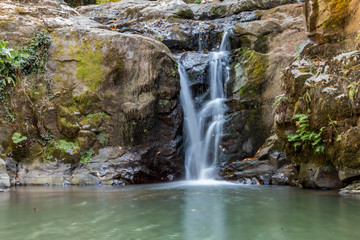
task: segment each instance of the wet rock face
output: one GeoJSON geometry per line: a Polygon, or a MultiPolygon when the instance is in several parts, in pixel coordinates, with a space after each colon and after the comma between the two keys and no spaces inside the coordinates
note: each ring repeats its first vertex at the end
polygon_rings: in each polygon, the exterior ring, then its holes
{"type": "MultiPolygon", "coordinates": [[[[231,1],[217,2],[213,4],[186,4],[179,1],[162,2],[136,1],[124,1],[120,3],[114,3],[104,6],[89,6],[78,8],[80,12],[93,18],[100,23],[116,32],[141,34],[161,41],[173,51],[187,70],[191,80],[193,94],[198,100],[197,104],[207,98],[208,85],[207,80],[208,65],[206,61],[208,57],[207,52],[219,47],[223,30],[236,25],[233,29],[232,44],[233,49],[239,49],[234,53],[237,58],[233,68],[233,77],[228,85],[228,94],[231,98],[229,105],[230,112],[228,124],[226,128],[225,145],[226,151],[223,161],[234,161],[253,155],[264,142],[273,124],[272,119],[268,117],[272,114],[272,103],[278,93],[279,85],[273,83],[278,77],[296,50],[294,38],[299,45],[306,40],[303,22],[303,4],[298,4],[276,8],[270,11],[240,12],[244,10],[263,9],[281,5],[281,1],[238,1],[231,1]],[[202,52],[179,54],[183,51],[198,51],[202,52]],[[282,45],[276,44],[276,41],[281,41],[282,45]],[[264,53],[275,52],[269,56],[264,53]],[[227,160],[225,156],[230,156],[227,160]]],[[[274,172],[272,166],[269,176],[274,172]]]]}
{"type": "Polygon", "coordinates": [[[234,50],[235,56],[232,66],[232,75],[227,85],[230,113],[225,128],[224,145],[226,149],[227,159],[223,159],[229,162],[254,156],[256,152],[270,135],[270,131],[273,127],[273,117],[274,108],[273,104],[277,96],[282,92],[281,87],[281,79],[282,71],[286,68],[296,52],[296,47],[307,41],[304,23],[303,8],[304,4],[291,4],[272,9],[268,11],[257,11],[258,20],[240,23],[236,24],[233,28],[235,42],[238,42],[238,49],[234,50]]]}
{"type": "Polygon", "coordinates": [[[145,35],[160,41],[175,53],[179,52],[192,50],[195,51],[211,51],[219,47],[222,36],[225,29],[229,28],[239,22],[243,22],[256,20],[258,18],[254,11],[249,12],[242,12],[238,14],[227,17],[205,21],[205,20],[184,19],[176,17],[172,17],[160,19],[130,20],[127,18],[116,17],[118,18],[96,17],[93,19],[106,26],[111,30],[123,33],[128,33],[145,35]]]}
{"type": "Polygon", "coordinates": [[[268,139],[260,150],[256,153],[255,157],[232,161],[230,164],[225,165],[225,167],[221,169],[221,175],[224,179],[238,182],[246,184],[281,185],[288,185],[301,187],[298,168],[295,167],[286,157],[285,153],[280,151],[283,147],[275,135],[268,139]]]}
{"type": "MultiPolygon", "coordinates": [[[[345,77],[355,84],[358,78],[358,53],[345,54],[328,61],[326,54],[338,55],[339,45],[309,45],[306,37],[302,3],[277,6],[296,1],[267,0],[239,1],[228,0],[206,4],[187,4],[180,0],[164,1],[125,0],[115,3],[80,7],[75,10],[54,1],[29,1],[25,4],[8,1],[0,4],[7,11],[0,18],[0,37],[18,45],[28,39],[35,29],[48,28],[53,38],[48,65],[49,74],[54,80],[53,90],[56,97],[42,113],[31,118],[36,130],[30,130],[31,136],[48,133],[55,139],[54,147],[46,163],[36,155],[43,147],[33,141],[24,147],[15,146],[13,158],[19,162],[6,159],[7,171],[13,184],[123,184],[168,181],[179,178],[183,175],[182,128],[183,117],[178,98],[180,90],[176,62],[169,49],[184,65],[192,79],[192,90],[200,102],[207,98],[207,52],[218,47],[224,28],[232,27],[233,33],[231,41],[233,51],[231,77],[227,84],[228,105],[229,109],[222,146],[225,150],[220,162],[221,174],[224,179],[256,184],[275,184],[322,188],[333,188],[359,179],[357,142],[358,138],[358,90],[349,87],[341,77],[345,77]],[[292,118],[294,114],[306,112],[308,108],[315,114],[310,119],[312,129],[318,129],[329,122],[329,117],[337,124],[325,128],[323,137],[333,143],[325,152],[326,157],[318,157],[308,149],[300,155],[287,140],[287,136],[297,130],[292,118]],[[330,160],[330,169],[317,166],[307,171],[308,162],[330,160]],[[268,138],[274,122],[273,113],[275,114],[275,137],[268,138]],[[284,98],[279,105],[273,106],[275,99],[282,93],[284,98]],[[89,154],[86,165],[78,162],[89,154]],[[312,102],[308,103],[304,94],[308,91],[312,102]],[[349,89],[355,90],[350,98],[349,89]],[[334,141],[339,134],[341,139],[334,141]]],[[[331,13],[338,5],[333,1],[327,6],[320,4],[319,9],[328,9],[318,15],[308,0],[307,11],[310,20],[317,26],[310,37],[321,43],[340,39],[335,27],[324,29],[322,34],[317,31],[326,25],[331,26],[331,13]],[[330,18],[321,22],[323,16],[330,18]]],[[[346,11],[351,9],[352,17],[343,19],[340,25],[345,26],[346,40],[357,31],[353,25],[358,15],[357,0],[352,0],[346,6],[346,11]]],[[[15,130],[8,131],[9,124],[5,120],[0,127],[0,137],[2,152],[12,145],[8,138],[15,130]]],[[[25,98],[13,99],[19,114],[25,116],[34,114],[25,98]]]]}

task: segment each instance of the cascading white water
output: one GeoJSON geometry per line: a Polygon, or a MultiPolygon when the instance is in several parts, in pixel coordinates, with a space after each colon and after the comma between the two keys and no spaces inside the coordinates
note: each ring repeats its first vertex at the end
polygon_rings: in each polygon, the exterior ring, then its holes
{"type": "Polygon", "coordinates": [[[198,179],[199,180],[212,179],[216,177],[216,164],[220,151],[224,150],[220,144],[225,118],[226,107],[225,102],[225,86],[229,76],[229,59],[230,45],[229,36],[230,32],[229,30],[224,33],[219,49],[210,53],[209,58],[209,99],[203,103],[201,107],[197,110],[195,108],[189,79],[185,68],[179,63],[179,68],[181,87],[181,92],[180,96],[182,105],[184,110],[184,125],[185,147],[185,160],[186,176],[188,180],[198,179]]]}

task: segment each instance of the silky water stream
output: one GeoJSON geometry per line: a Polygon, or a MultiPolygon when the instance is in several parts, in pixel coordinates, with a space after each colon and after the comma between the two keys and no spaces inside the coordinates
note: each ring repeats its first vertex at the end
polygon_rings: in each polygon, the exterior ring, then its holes
{"type": "Polygon", "coordinates": [[[204,101],[200,102],[200,106],[196,109],[189,77],[185,69],[180,62],[179,69],[181,85],[181,92],[180,97],[184,112],[184,136],[185,160],[186,178],[189,180],[199,180],[214,179],[216,176],[216,166],[219,154],[222,149],[220,143],[223,132],[223,125],[225,121],[226,105],[225,87],[229,77],[230,39],[229,41],[230,29],[224,32],[219,49],[209,53],[208,66],[209,64],[208,87],[208,94],[204,101]]]}

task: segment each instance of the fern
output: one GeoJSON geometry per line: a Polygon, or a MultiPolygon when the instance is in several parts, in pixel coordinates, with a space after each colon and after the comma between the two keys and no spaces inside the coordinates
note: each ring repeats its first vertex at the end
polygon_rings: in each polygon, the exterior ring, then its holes
{"type": "Polygon", "coordinates": [[[315,149],[315,153],[317,153],[324,152],[325,148],[326,147],[322,145],[325,141],[321,136],[322,130],[323,132],[324,127],[323,127],[318,131],[320,132],[310,131],[309,128],[309,116],[305,114],[296,114],[293,119],[296,119],[296,123],[297,129],[296,134],[292,134],[288,136],[288,140],[289,142],[293,142],[293,146],[296,148],[303,145],[306,146],[308,145],[315,149]]]}

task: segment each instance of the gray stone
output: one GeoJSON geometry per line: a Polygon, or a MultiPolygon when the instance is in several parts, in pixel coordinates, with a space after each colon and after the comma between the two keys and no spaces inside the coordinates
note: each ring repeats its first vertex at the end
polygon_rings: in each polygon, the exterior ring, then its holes
{"type": "Polygon", "coordinates": [[[70,174],[72,168],[71,164],[67,164],[60,160],[57,160],[53,162],[45,162],[45,163],[37,161],[31,164],[20,163],[18,166],[17,173],[16,184],[27,185],[63,185],[66,176],[70,174]]]}
{"type": "Polygon", "coordinates": [[[255,160],[249,160],[239,161],[233,164],[235,170],[234,174],[239,178],[250,178],[255,177],[264,176],[267,174],[272,175],[275,170],[274,166],[269,163],[271,162],[267,161],[260,161],[257,159],[253,159],[255,160]]]}
{"type": "Polygon", "coordinates": [[[10,179],[8,174],[6,170],[6,165],[4,160],[0,158],[0,187],[10,187],[10,179]]]}
{"type": "Polygon", "coordinates": [[[343,182],[353,178],[359,178],[360,176],[360,169],[355,169],[344,167],[339,167],[337,168],[338,172],[338,176],[340,180],[341,181],[343,182]]]}
{"type": "Polygon", "coordinates": [[[304,187],[309,188],[329,188],[331,189],[340,188],[342,185],[337,172],[335,168],[330,166],[318,166],[314,164],[301,164],[300,169],[299,175],[300,179],[300,182],[304,187]]]}
{"type": "Polygon", "coordinates": [[[351,184],[347,186],[344,188],[340,189],[339,193],[342,194],[360,194],[360,183],[354,183],[356,184],[351,184]]]}
{"type": "Polygon", "coordinates": [[[282,167],[280,169],[276,170],[275,174],[271,176],[271,181],[273,185],[297,185],[298,179],[298,175],[296,170],[294,166],[290,164],[282,167]]]}

